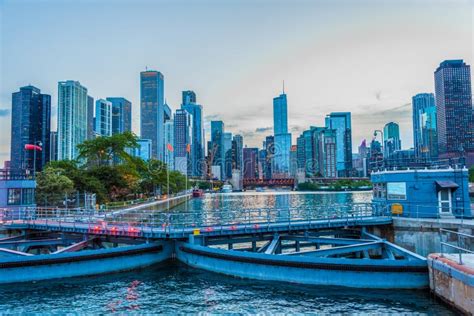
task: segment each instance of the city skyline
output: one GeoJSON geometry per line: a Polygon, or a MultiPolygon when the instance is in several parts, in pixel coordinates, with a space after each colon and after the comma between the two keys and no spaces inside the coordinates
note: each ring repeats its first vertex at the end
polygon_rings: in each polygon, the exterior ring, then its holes
{"type": "MultiPolygon", "coordinates": [[[[25,25],[15,20],[31,13],[17,13],[28,1],[10,2],[5,0],[0,4],[2,13],[2,30],[12,32],[2,32],[2,80],[0,98],[0,122],[9,129],[11,116],[11,92],[30,83],[52,97],[52,130],[56,130],[57,100],[57,82],[65,80],[76,80],[89,89],[87,93],[97,100],[102,97],[119,95],[133,102],[132,130],[139,135],[139,72],[149,68],[162,72],[166,79],[165,98],[174,110],[180,108],[181,91],[194,90],[199,96],[199,103],[203,106],[206,135],[205,140],[210,139],[210,120],[223,120],[226,124],[226,131],[243,135],[245,144],[251,147],[259,147],[267,135],[272,135],[272,97],[281,92],[281,81],[285,80],[288,103],[288,126],[293,138],[292,143],[296,143],[296,137],[311,125],[323,126],[325,114],[335,111],[352,111],[352,147],[356,148],[364,138],[370,141],[373,130],[382,128],[389,120],[399,123],[403,148],[413,147],[411,123],[411,97],[420,92],[434,93],[433,73],[441,60],[463,58],[467,64],[472,64],[472,47],[467,39],[470,34],[470,12],[467,1],[457,1],[446,14],[446,3],[438,3],[425,10],[425,1],[397,6],[389,4],[387,10],[371,1],[363,2],[372,5],[371,9],[363,5],[357,8],[349,4],[340,12],[339,8],[326,2],[298,2],[293,11],[307,11],[298,24],[289,28],[293,18],[279,26],[259,22],[267,8],[273,17],[284,15],[289,3],[279,2],[273,6],[264,3],[251,14],[248,3],[234,4],[237,13],[250,18],[250,24],[257,30],[254,36],[247,27],[240,31],[236,44],[264,40],[262,44],[249,48],[253,54],[242,53],[237,46],[229,50],[217,47],[218,57],[196,46],[194,58],[183,59],[181,55],[171,57],[179,48],[174,44],[165,55],[157,55],[156,47],[136,49],[129,47],[136,59],[130,57],[118,63],[117,58],[125,58],[122,53],[115,51],[106,58],[87,54],[75,64],[74,53],[67,55],[65,50],[55,47],[63,41],[71,42],[61,37],[49,44],[63,53],[63,58],[53,64],[50,56],[34,56],[17,51],[21,46],[15,38],[26,32],[25,25]],[[390,23],[382,27],[389,39],[394,40],[393,49],[381,55],[381,44],[387,41],[380,30],[372,39],[365,38],[364,31],[371,29],[375,24],[357,22],[360,17],[351,17],[351,12],[378,13],[378,18],[385,16],[395,7],[394,17],[403,17],[407,22],[416,17],[415,34],[401,34],[401,30],[395,31],[390,23]],[[312,18],[319,16],[319,11],[357,23],[353,34],[361,41],[356,50],[343,32],[353,25],[341,24],[339,32],[329,31],[332,22],[325,19],[320,33],[312,22],[312,18]],[[420,42],[409,49],[417,49],[420,54],[399,51],[395,43],[410,45],[416,40],[420,42]],[[112,80],[103,80],[103,76],[97,76],[95,70],[111,74],[112,80]],[[269,55],[263,44],[268,44],[279,53],[269,55]],[[438,38],[434,39],[426,37],[434,31],[428,26],[437,28],[438,38]],[[331,51],[333,57],[329,56],[324,45],[342,48],[331,51]],[[219,68],[233,56],[226,73],[219,68]],[[234,72],[245,61],[249,70],[234,72]],[[352,47],[351,56],[343,54],[344,48],[352,47]],[[438,17],[436,25],[431,23],[430,18],[438,17]],[[334,96],[334,89],[339,89],[342,93],[334,96]],[[279,33],[281,38],[275,40],[272,36],[279,33]],[[364,71],[362,80],[356,75],[364,71]],[[452,32],[448,40],[444,34],[452,32]],[[291,54],[293,58],[287,59],[285,54],[291,54]],[[427,49],[436,43],[436,49],[427,49]],[[203,71],[212,62],[214,66],[203,71]],[[103,62],[102,66],[97,68],[98,62],[103,62]],[[297,33],[296,39],[289,39],[297,33]],[[451,29],[443,29],[448,24],[451,29]],[[370,64],[369,71],[364,70],[370,64]]],[[[82,29],[69,5],[67,13],[56,1],[46,1],[38,9],[46,18],[61,14],[61,19],[69,18],[72,33],[83,34],[89,29],[82,29]]],[[[162,2],[157,5],[147,2],[141,2],[129,14],[133,21],[149,7],[161,7],[165,11],[176,10],[181,7],[162,2]]],[[[37,25],[42,19],[30,16],[27,25],[38,33],[48,27],[49,32],[41,35],[52,40],[61,34],[59,30],[51,29],[51,25],[37,25]]],[[[10,135],[1,135],[0,161],[8,160],[10,135]]],[[[122,16],[128,6],[126,0],[112,7],[105,2],[102,6],[109,9],[106,14],[117,13],[122,16]]],[[[191,31],[171,23],[165,30],[172,34],[162,34],[165,42],[169,41],[169,36],[191,31]]],[[[198,39],[213,26],[212,22],[196,22],[194,34],[198,39]]],[[[219,20],[232,13],[229,7],[215,5],[213,13],[218,13],[219,20]]],[[[208,42],[216,50],[217,41],[227,34],[211,33],[208,42]]],[[[98,40],[110,29],[100,23],[97,27],[98,40]]],[[[112,49],[119,43],[115,35],[107,42],[112,49]]],[[[191,12],[204,14],[201,9],[189,4],[191,12]]],[[[235,35],[234,27],[224,24],[224,30],[235,35]]],[[[143,28],[144,35],[156,34],[156,30],[143,28]]],[[[130,30],[123,34],[123,39],[130,39],[130,30]]],[[[213,3],[202,1],[204,7],[208,7],[213,3]]],[[[41,52],[47,48],[43,45],[38,45],[41,52]]],[[[144,22],[130,29],[145,26],[144,22]]]]}

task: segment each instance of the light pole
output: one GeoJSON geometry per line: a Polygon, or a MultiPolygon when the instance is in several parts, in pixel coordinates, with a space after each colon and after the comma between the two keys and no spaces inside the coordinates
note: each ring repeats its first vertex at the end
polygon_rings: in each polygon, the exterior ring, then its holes
{"type": "MultiPolygon", "coordinates": [[[[35,178],[36,174],[36,154],[37,148],[35,147],[33,150],[34,154],[33,165],[33,178],[35,178]]],[[[35,140],[34,145],[37,146],[42,147],[42,142],[38,141],[36,141],[35,140]]]]}

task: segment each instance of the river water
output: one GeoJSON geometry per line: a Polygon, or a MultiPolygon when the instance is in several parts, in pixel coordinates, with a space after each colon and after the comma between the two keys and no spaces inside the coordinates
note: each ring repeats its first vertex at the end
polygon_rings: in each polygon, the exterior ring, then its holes
{"type": "MultiPolygon", "coordinates": [[[[0,312],[6,313],[112,313],[127,314],[131,312],[144,313],[292,313],[367,313],[377,314],[398,313],[412,313],[436,315],[451,315],[451,311],[430,296],[429,291],[368,290],[315,286],[308,286],[238,279],[191,268],[178,263],[171,262],[136,271],[99,276],[67,279],[63,280],[0,286],[0,312]]],[[[249,193],[221,195],[207,195],[203,198],[190,200],[187,204],[178,206],[175,211],[206,211],[216,209],[227,210],[263,208],[310,208],[316,205],[336,203],[340,204],[369,202],[371,198],[371,192],[355,193],[347,193],[303,194],[278,192],[276,193],[249,193]]]]}

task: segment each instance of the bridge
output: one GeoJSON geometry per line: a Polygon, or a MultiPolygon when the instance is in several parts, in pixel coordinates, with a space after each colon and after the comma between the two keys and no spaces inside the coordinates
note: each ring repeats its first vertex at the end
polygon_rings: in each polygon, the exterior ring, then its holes
{"type": "Polygon", "coordinates": [[[391,224],[392,220],[385,210],[377,209],[370,204],[361,203],[350,205],[336,205],[329,207],[321,207],[310,210],[284,209],[252,209],[241,211],[225,211],[217,210],[210,212],[158,212],[150,210],[135,209],[126,213],[79,210],[71,209],[33,209],[15,214],[0,212],[4,227],[9,229],[57,232],[98,236],[105,236],[150,239],[186,239],[189,235],[196,234],[211,237],[238,235],[298,232],[316,230],[346,228],[350,227],[355,228],[391,224]]]}
{"type": "Polygon", "coordinates": [[[249,187],[289,187],[293,188],[295,184],[295,180],[292,178],[273,179],[269,179],[247,178],[248,179],[243,179],[243,186],[244,188],[249,187]]]}

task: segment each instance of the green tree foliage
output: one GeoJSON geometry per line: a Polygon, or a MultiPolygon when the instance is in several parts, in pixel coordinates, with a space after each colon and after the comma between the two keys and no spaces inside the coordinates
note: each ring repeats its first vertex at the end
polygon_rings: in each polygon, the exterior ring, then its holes
{"type": "Polygon", "coordinates": [[[138,147],[138,139],[132,132],[127,132],[120,134],[115,134],[109,137],[105,136],[101,136],[91,140],[87,140],[77,146],[79,153],[79,159],[85,159],[89,165],[107,165],[111,164],[114,165],[118,162],[127,161],[131,161],[131,155],[126,151],[138,147]]]}
{"type": "Polygon", "coordinates": [[[42,172],[37,174],[36,181],[37,181],[36,196],[37,204],[42,206],[46,205],[51,206],[61,206],[62,202],[67,195],[73,193],[74,189],[74,184],[72,180],[67,177],[64,173],[64,169],[63,169],[50,166],[45,168],[42,172]]]}
{"type": "Polygon", "coordinates": [[[472,166],[469,170],[469,182],[473,182],[474,184],[474,166],[472,166]]]}
{"type": "MultiPolygon", "coordinates": [[[[134,157],[128,154],[127,150],[137,146],[137,137],[128,131],[127,133],[114,135],[110,137],[99,137],[93,140],[88,140],[78,146],[80,152],[79,161],[56,161],[50,162],[43,172],[38,174],[38,178],[47,178],[51,181],[56,177],[60,177],[62,182],[69,181],[68,193],[75,191],[81,193],[94,193],[99,204],[115,201],[120,201],[142,197],[149,197],[160,191],[165,194],[168,187],[167,181],[169,176],[169,183],[170,193],[176,193],[184,190],[186,186],[186,179],[184,175],[176,171],[167,172],[167,167],[165,163],[153,159],[147,162],[138,157],[134,157]]],[[[37,182],[37,190],[43,199],[48,195],[56,193],[48,187],[48,181],[37,182]]],[[[58,195],[64,196],[63,191],[58,190],[58,195]]]]}

